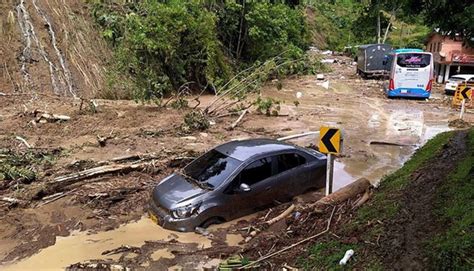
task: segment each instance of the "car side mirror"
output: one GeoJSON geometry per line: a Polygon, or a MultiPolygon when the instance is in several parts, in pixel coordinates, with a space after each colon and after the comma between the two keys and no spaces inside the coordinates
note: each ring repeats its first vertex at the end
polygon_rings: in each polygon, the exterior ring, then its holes
{"type": "Polygon", "coordinates": [[[239,191],[244,192],[249,192],[251,190],[249,185],[245,184],[246,183],[241,183],[239,187],[239,191]]]}

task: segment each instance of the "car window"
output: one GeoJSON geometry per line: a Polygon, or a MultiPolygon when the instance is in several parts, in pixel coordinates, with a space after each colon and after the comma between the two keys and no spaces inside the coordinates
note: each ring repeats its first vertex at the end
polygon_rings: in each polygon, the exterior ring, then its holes
{"type": "Polygon", "coordinates": [[[277,174],[281,173],[288,170],[304,164],[306,163],[306,159],[298,154],[296,153],[289,153],[287,154],[283,154],[276,156],[277,162],[277,174]]]}
{"type": "Polygon", "coordinates": [[[222,182],[226,180],[241,163],[241,162],[234,158],[230,157],[215,150],[211,150],[195,160],[183,169],[183,173],[201,183],[205,183],[212,188],[218,187],[222,182]]]}
{"type": "Polygon", "coordinates": [[[254,185],[259,182],[264,180],[272,175],[272,167],[270,158],[263,158],[253,162],[243,169],[236,178],[236,184],[239,185],[242,183],[245,183],[250,186],[254,185]]]}
{"type": "Polygon", "coordinates": [[[401,67],[412,68],[423,68],[429,65],[431,60],[431,56],[429,54],[413,53],[405,53],[401,54],[398,54],[397,59],[397,65],[401,67]]]}
{"type": "Polygon", "coordinates": [[[459,82],[464,81],[464,78],[460,77],[453,77],[449,78],[449,81],[455,82],[459,82]]]}

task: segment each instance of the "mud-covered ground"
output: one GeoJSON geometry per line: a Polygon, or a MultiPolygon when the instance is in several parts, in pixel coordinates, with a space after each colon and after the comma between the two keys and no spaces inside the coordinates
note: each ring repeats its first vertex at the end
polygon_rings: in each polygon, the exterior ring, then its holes
{"type": "MultiPolygon", "coordinates": [[[[314,76],[291,78],[282,82],[283,89],[277,91],[277,83],[270,83],[262,89],[262,95],[282,101],[280,116],[267,117],[251,110],[234,130],[228,129],[238,116],[228,116],[213,119],[211,127],[207,131],[184,134],[179,128],[188,109],[180,110],[140,104],[130,101],[115,101],[97,100],[97,112],[93,112],[88,103],[82,104],[72,99],[38,95],[19,95],[12,93],[0,97],[0,149],[2,153],[27,159],[36,173],[34,180],[1,184],[0,196],[21,200],[16,203],[0,202],[0,261],[4,268],[17,269],[34,269],[40,266],[49,269],[60,269],[74,263],[95,259],[108,260],[136,268],[151,269],[175,266],[196,266],[231,253],[242,239],[240,230],[246,223],[237,221],[211,228],[209,237],[191,233],[181,234],[164,230],[150,222],[144,214],[151,189],[165,176],[180,167],[190,158],[220,143],[233,139],[253,137],[276,137],[318,130],[321,125],[337,126],[344,130],[344,153],[336,159],[335,188],[339,188],[360,177],[365,177],[376,184],[381,177],[398,168],[407,160],[416,148],[438,133],[449,129],[448,122],[456,118],[459,112],[450,107],[449,101],[438,87],[430,100],[387,100],[383,94],[381,82],[374,80],[362,80],[354,75],[354,69],[349,60],[341,57],[347,64],[330,64],[333,71],[327,74],[325,81],[317,81],[314,76]],[[113,158],[135,155],[150,156],[150,165],[137,171],[127,171],[83,180],[59,187],[48,185],[57,177],[102,165],[116,164],[113,158]],[[34,110],[69,116],[70,120],[44,123],[36,120],[34,110]],[[119,253],[102,253],[123,245],[131,246],[119,253]],[[31,148],[27,147],[17,136],[25,139],[31,148]],[[321,86],[326,80],[330,83],[328,89],[321,86]]],[[[200,96],[201,108],[213,101],[213,95],[200,96]]],[[[293,141],[302,145],[314,144],[316,139],[311,137],[293,141]]],[[[474,114],[467,113],[464,120],[474,122],[474,114]]],[[[194,106],[194,97],[189,97],[189,106],[194,106]]]]}

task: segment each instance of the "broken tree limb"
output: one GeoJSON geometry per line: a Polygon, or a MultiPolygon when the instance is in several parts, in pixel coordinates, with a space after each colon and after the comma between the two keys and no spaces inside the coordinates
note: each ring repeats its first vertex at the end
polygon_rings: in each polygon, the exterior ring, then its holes
{"type": "Polygon", "coordinates": [[[296,207],[295,204],[293,204],[287,208],[284,212],[277,216],[265,222],[266,224],[271,225],[283,219],[291,214],[296,207]]]}
{"type": "Polygon", "coordinates": [[[123,173],[133,171],[142,170],[153,164],[152,162],[141,162],[143,163],[131,164],[125,164],[109,165],[101,166],[85,170],[75,173],[70,174],[63,176],[59,176],[47,184],[52,185],[56,185],[60,184],[62,186],[66,186],[85,179],[96,177],[106,174],[117,173],[123,173]]]}
{"type": "Polygon", "coordinates": [[[323,198],[312,204],[308,205],[305,209],[323,209],[327,206],[331,205],[335,205],[364,192],[368,189],[371,185],[370,181],[364,178],[360,178],[352,183],[323,198]]]}
{"type": "Polygon", "coordinates": [[[60,121],[66,121],[70,120],[70,117],[65,115],[52,114],[45,111],[39,110],[35,110],[32,112],[35,118],[34,120],[36,123],[40,123],[60,121]]]}
{"type": "Polygon", "coordinates": [[[9,202],[7,203],[15,204],[19,204],[26,203],[26,201],[10,197],[0,197],[0,201],[9,202]]]}
{"type": "Polygon", "coordinates": [[[74,189],[67,192],[61,192],[51,195],[42,199],[45,200],[45,201],[39,204],[38,207],[51,203],[57,200],[66,196],[75,191],[75,189],[74,189]]]}
{"type": "Polygon", "coordinates": [[[353,204],[352,209],[356,209],[360,207],[363,204],[368,201],[371,195],[370,189],[368,189],[359,200],[358,200],[353,204]]]}
{"type": "Polygon", "coordinates": [[[278,138],[277,140],[280,141],[284,141],[299,138],[309,136],[315,135],[314,136],[318,135],[319,137],[320,132],[318,131],[314,131],[312,132],[308,132],[299,134],[291,135],[283,137],[278,138]]]}
{"type": "Polygon", "coordinates": [[[19,136],[16,136],[15,138],[20,141],[28,148],[32,148],[32,146],[23,138],[19,136]]]}
{"type": "Polygon", "coordinates": [[[232,124],[230,128],[231,130],[234,129],[243,118],[248,111],[248,109],[245,109],[241,114],[237,120],[232,124]]]}
{"type": "Polygon", "coordinates": [[[408,144],[395,142],[379,141],[372,141],[368,144],[373,145],[379,145],[396,146],[416,146],[413,144],[408,144]]]}
{"type": "Polygon", "coordinates": [[[242,269],[247,268],[255,264],[265,260],[274,256],[282,253],[301,244],[320,236],[328,232],[330,228],[332,220],[336,207],[337,206],[334,206],[331,213],[330,217],[329,217],[326,229],[321,232],[304,239],[299,241],[299,242],[293,244],[273,253],[268,254],[265,256],[261,257],[257,260],[250,263],[239,268],[237,269],[242,269]]]}

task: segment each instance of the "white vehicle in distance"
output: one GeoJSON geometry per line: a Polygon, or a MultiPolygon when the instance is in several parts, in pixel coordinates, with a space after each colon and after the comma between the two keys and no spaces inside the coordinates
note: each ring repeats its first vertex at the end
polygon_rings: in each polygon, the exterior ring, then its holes
{"type": "Polygon", "coordinates": [[[474,81],[474,74],[460,74],[450,77],[449,79],[446,83],[445,88],[445,93],[448,94],[454,94],[459,84],[463,84],[467,82],[467,81],[471,82],[474,81]]]}

